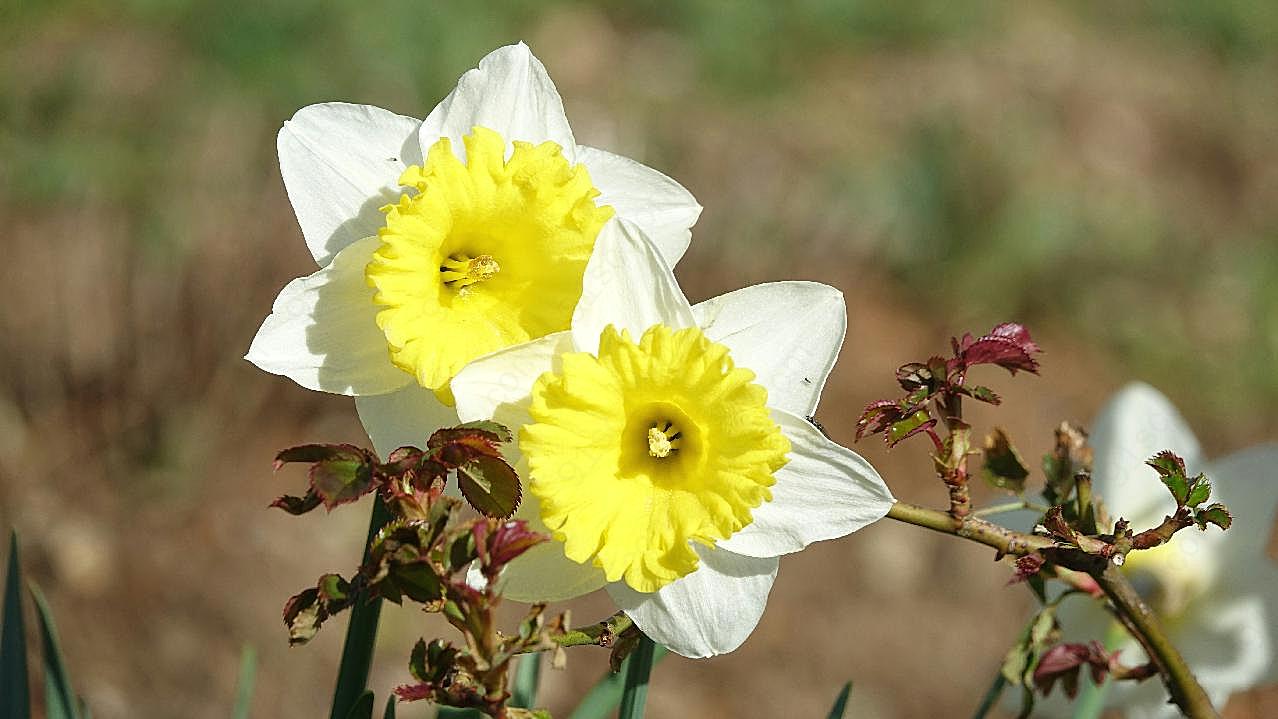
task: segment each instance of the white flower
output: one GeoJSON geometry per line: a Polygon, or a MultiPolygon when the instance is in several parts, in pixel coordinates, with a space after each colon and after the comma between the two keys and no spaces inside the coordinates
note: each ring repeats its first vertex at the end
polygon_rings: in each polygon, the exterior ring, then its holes
{"type": "MultiPolygon", "coordinates": [[[[704,657],[732,651],[746,639],[760,619],[782,555],[801,550],[812,542],[840,537],[884,517],[894,500],[876,471],[862,457],[826,439],[809,421],[844,338],[846,316],[840,292],[813,282],[759,284],[690,307],[661,256],[634,225],[623,221],[604,227],[587,270],[583,294],[569,330],[498,351],[469,364],[453,381],[459,416],[467,421],[491,417],[521,430],[519,468],[530,482],[518,515],[557,536],[512,563],[503,578],[505,595],[520,601],[556,601],[603,588],[648,636],[687,657],[704,657]]],[[[417,432],[408,416],[391,433],[417,432]]]]}
{"type": "MultiPolygon", "coordinates": [[[[311,389],[355,396],[364,424],[376,428],[384,416],[415,412],[425,428],[455,422],[455,413],[431,397],[431,389],[447,402],[447,382],[466,361],[496,349],[567,328],[589,253],[601,226],[623,218],[643,228],[671,265],[681,258],[700,208],[690,194],[673,180],[632,160],[574,142],[558,93],[542,65],[522,43],[495,50],[459,80],[456,88],[422,121],[370,106],[332,103],[304,107],[279,131],[278,148],[282,175],[307,245],[321,270],[290,282],[281,292],[245,357],[256,365],[311,389]]],[[[375,431],[380,453],[423,438],[375,431]]]]}
{"type": "MultiPolygon", "coordinates": [[[[1136,532],[1156,525],[1176,508],[1174,500],[1145,460],[1168,448],[1183,458],[1191,475],[1204,471],[1212,483],[1212,501],[1224,502],[1235,517],[1231,529],[1222,532],[1212,525],[1206,532],[1190,529],[1179,531],[1168,545],[1129,554],[1125,569],[1163,621],[1175,646],[1180,650],[1217,708],[1222,710],[1230,695],[1276,678],[1274,658],[1278,642],[1278,566],[1265,554],[1278,504],[1278,445],[1268,443],[1210,462],[1202,457],[1199,443],[1168,399],[1148,384],[1133,383],[1124,388],[1105,407],[1092,428],[1095,488],[1112,517],[1129,518],[1136,532]]],[[[1136,685],[1124,681],[1111,688],[1111,700],[1126,706],[1133,717],[1174,717],[1179,712],[1167,702],[1165,688],[1155,679],[1136,685]]],[[[1106,620],[1098,611],[1090,613],[1091,625],[1073,626],[1064,618],[1066,632],[1091,631],[1090,639],[1102,637],[1106,620]]],[[[1145,661],[1144,651],[1130,638],[1122,646],[1124,664],[1135,665],[1145,661]]]]}

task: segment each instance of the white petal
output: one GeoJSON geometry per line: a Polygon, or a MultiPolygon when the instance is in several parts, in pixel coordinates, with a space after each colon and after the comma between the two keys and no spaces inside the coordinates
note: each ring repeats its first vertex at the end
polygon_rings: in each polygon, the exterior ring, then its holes
{"type": "Polygon", "coordinates": [[[558,92],[541,63],[522,42],[497,49],[481,60],[478,68],[467,71],[460,79],[457,86],[430,114],[422,124],[420,131],[421,146],[427,149],[441,137],[450,137],[455,154],[464,159],[465,151],[461,138],[478,125],[499,132],[507,141],[520,140],[536,144],[549,140],[558,143],[570,164],[575,161],[576,146],[558,92]]]}
{"type": "Polygon", "coordinates": [[[679,654],[693,659],[731,652],[741,645],[754,629],[762,614],[778,568],[778,558],[750,558],[719,549],[694,545],[702,563],[695,572],[677,580],[654,593],[641,593],[620,582],[610,583],[607,588],[613,599],[648,637],[679,654]]]}
{"type": "Polygon", "coordinates": [[[774,408],[772,416],[792,443],[788,464],[775,473],[776,483],[772,488],[773,499],[753,510],[754,521],[717,546],[737,553],[754,557],[767,557],[796,552],[814,542],[842,537],[884,517],[895,501],[888,488],[874,468],[859,455],[827,439],[805,419],[774,408]]]}
{"type": "MultiPolygon", "coordinates": [[[[607,583],[603,571],[594,565],[575,562],[565,556],[563,542],[552,540],[534,547],[506,567],[500,580],[503,597],[522,602],[547,602],[567,600],[602,588],[607,583]]],[[[531,528],[540,532],[550,533],[540,519],[539,502],[531,493],[526,492],[515,516],[527,520],[531,528]]],[[[520,474],[527,477],[525,465],[520,474]]]]}
{"type": "Polygon", "coordinates": [[[729,346],[734,363],[756,372],[759,383],[769,390],[768,405],[808,417],[814,414],[823,387],[837,357],[845,335],[847,320],[846,307],[842,293],[829,286],[812,282],[789,281],[754,285],[705,301],[693,307],[694,316],[709,338],[729,346]]]}
{"type": "Polygon", "coordinates": [[[400,198],[398,179],[408,164],[421,164],[422,155],[416,134],[421,121],[372,106],[328,102],[302,108],[279,131],[277,142],[281,171],[286,189],[311,254],[324,267],[341,249],[362,238],[374,235],[385,222],[379,208],[400,198]]]}
{"type": "Polygon", "coordinates": [[[413,377],[392,365],[386,338],[374,320],[379,308],[372,302],[373,291],[364,280],[364,267],[379,244],[378,238],[369,236],[340,252],[328,266],[307,277],[295,279],[282,290],[254,339],[245,358],[265,371],[286,376],[306,388],[348,395],[370,395],[391,392],[411,381],[413,377]]]}
{"type": "Polygon", "coordinates": [[[611,205],[618,215],[632,221],[644,231],[657,247],[666,263],[671,267],[675,266],[683,255],[690,241],[692,228],[703,209],[688,191],[678,183],[660,172],[628,158],[588,146],[577,146],[577,161],[586,166],[595,186],[602,194],[597,200],[598,205],[611,205]]]}
{"type": "Polygon", "coordinates": [[[664,324],[677,329],[695,326],[691,307],[670,270],[651,243],[635,225],[616,217],[602,227],[584,275],[582,295],[572,317],[572,333],[577,350],[597,353],[601,331],[610,323],[619,330],[628,329],[634,341],[638,340],[645,330],[656,324],[664,324]]]}
{"type": "Polygon", "coordinates": [[[1174,501],[1152,468],[1145,465],[1146,460],[1163,450],[1171,450],[1183,458],[1191,472],[1201,471],[1201,455],[1199,443],[1171,402],[1155,388],[1143,383],[1132,383],[1123,388],[1104,408],[1090,429],[1090,438],[1094,451],[1094,474],[1097,491],[1112,515],[1126,517],[1138,527],[1150,520],[1156,524],[1163,514],[1174,510],[1174,501]]]}
{"type": "Polygon", "coordinates": [[[474,360],[464,367],[453,379],[450,386],[456,399],[457,413],[463,422],[491,419],[510,424],[513,430],[518,428],[514,425],[526,423],[527,407],[533,385],[541,373],[557,369],[560,354],[573,351],[571,332],[562,331],[525,343],[508,347],[474,360]]]}
{"type": "MultiPolygon", "coordinates": [[[[1227,540],[1228,556],[1239,561],[1234,571],[1229,572],[1228,576],[1278,579],[1278,563],[1264,558],[1278,515],[1278,482],[1274,479],[1278,471],[1278,443],[1269,443],[1237,452],[1222,459],[1211,462],[1204,470],[1214,485],[1210,502],[1224,502],[1234,516],[1232,528],[1224,533],[1227,540]]],[[[1278,599],[1278,585],[1274,585],[1275,599],[1278,599]]],[[[1217,529],[1209,529],[1209,533],[1218,533],[1217,529]]]]}
{"type": "Polygon", "coordinates": [[[1267,617],[1264,603],[1256,596],[1218,596],[1211,604],[1200,607],[1192,625],[1172,638],[1218,708],[1223,707],[1230,694],[1258,685],[1265,675],[1272,672],[1274,653],[1272,634],[1273,616],[1267,617]]]}
{"type": "Polygon", "coordinates": [[[359,417],[378,454],[384,458],[393,450],[403,446],[424,447],[428,437],[438,428],[454,426],[459,423],[455,410],[441,403],[432,392],[412,382],[398,391],[382,395],[356,398],[356,406],[359,417]]]}

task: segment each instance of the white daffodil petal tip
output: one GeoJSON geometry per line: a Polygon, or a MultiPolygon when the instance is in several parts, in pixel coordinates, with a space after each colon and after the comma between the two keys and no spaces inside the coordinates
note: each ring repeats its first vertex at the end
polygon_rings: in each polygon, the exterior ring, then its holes
{"type": "Polygon", "coordinates": [[[281,292],[254,339],[245,358],[267,372],[286,376],[308,389],[348,395],[373,395],[395,391],[412,381],[412,377],[390,363],[384,336],[375,321],[377,308],[363,279],[363,268],[378,242],[373,236],[357,242],[340,253],[330,265],[307,277],[293,280],[281,292]]]}
{"type": "Polygon", "coordinates": [[[757,625],[762,615],[778,569],[778,558],[750,558],[720,549],[696,546],[701,564],[696,571],[652,593],[639,593],[622,583],[609,583],[607,590],[616,603],[647,636],[678,654],[691,658],[702,658],[731,652],[741,646],[757,625]]]}
{"type": "Polygon", "coordinates": [[[759,383],[769,391],[769,406],[810,417],[815,411],[823,388],[837,358],[845,337],[847,322],[846,304],[842,293],[835,288],[815,282],[789,281],[754,285],[700,303],[692,308],[695,320],[709,338],[730,348],[734,362],[755,372],[759,383]]]}
{"type": "Polygon", "coordinates": [[[549,140],[558,144],[569,163],[574,162],[576,146],[559,94],[544,67],[523,42],[496,49],[480,61],[479,66],[463,74],[456,87],[424,120],[420,130],[422,147],[429,147],[440,137],[450,137],[455,152],[464,159],[465,150],[461,138],[477,126],[496,131],[504,137],[537,144],[549,140]]]}
{"type": "Polygon", "coordinates": [[[803,418],[775,409],[771,414],[792,444],[788,463],[776,472],[771,500],[753,510],[753,522],[717,545],[727,550],[751,557],[767,557],[797,552],[814,542],[842,537],[885,517],[895,500],[877,471],[861,456],[829,440],[803,418]]]}
{"type": "Polygon", "coordinates": [[[582,295],[572,318],[573,339],[578,351],[597,352],[603,329],[609,325],[630,332],[632,339],[636,339],[652,326],[662,324],[675,329],[695,326],[692,309],[669,268],[651,242],[637,226],[624,220],[612,219],[601,230],[585,272],[582,295]]]}
{"type": "Polygon", "coordinates": [[[306,242],[316,261],[323,267],[343,248],[362,238],[376,234],[384,219],[378,208],[399,198],[398,180],[407,165],[423,162],[417,134],[421,121],[372,106],[343,103],[323,103],[302,108],[278,131],[277,144],[282,178],[306,242]]]}

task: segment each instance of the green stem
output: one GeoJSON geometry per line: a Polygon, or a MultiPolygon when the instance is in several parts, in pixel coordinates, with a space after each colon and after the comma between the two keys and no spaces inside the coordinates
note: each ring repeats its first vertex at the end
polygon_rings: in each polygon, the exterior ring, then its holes
{"type": "Polygon", "coordinates": [[[973,719],[985,719],[995,704],[998,699],[1002,694],[1007,682],[1000,668],[989,688],[985,694],[980,705],[973,716],[973,719]]]}
{"type": "Polygon", "coordinates": [[[1104,571],[1093,575],[1133,634],[1142,645],[1163,678],[1173,701],[1190,719],[1214,719],[1219,717],[1208,696],[1179,652],[1170,640],[1153,612],[1137,593],[1117,566],[1107,563],[1104,571]]]}
{"type": "MultiPolygon", "coordinates": [[[[1110,562],[1105,562],[1105,570],[1089,572],[1113,604],[1121,621],[1125,623],[1150,656],[1168,688],[1172,701],[1191,719],[1217,718],[1217,714],[1205,692],[1153,613],[1136,592],[1119,568],[1110,562]]],[[[898,501],[888,512],[888,518],[960,537],[994,548],[1001,553],[1019,556],[1056,546],[1056,542],[1048,537],[1017,532],[976,517],[955,517],[950,514],[898,501]]]]}
{"type": "Polygon", "coordinates": [[[631,654],[626,676],[625,686],[617,719],[639,719],[643,717],[650,674],[654,659],[655,643],[645,635],[642,635],[637,646],[631,654]]]}
{"type": "MultiPolygon", "coordinates": [[[[373,654],[382,601],[379,597],[368,602],[366,594],[361,594],[353,604],[342,653],[337,681],[334,693],[330,719],[344,719],[365,691],[373,654]]],[[[375,497],[367,539],[364,548],[364,561],[368,561],[370,544],[378,532],[392,517],[379,496],[375,497]]]]}
{"type": "Polygon", "coordinates": [[[1029,510],[1041,513],[1046,513],[1049,509],[1049,507],[1025,500],[1010,502],[993,505],[973,511],[972,515],[976,517],[984,517],[1016,511],[1029,510]]]}

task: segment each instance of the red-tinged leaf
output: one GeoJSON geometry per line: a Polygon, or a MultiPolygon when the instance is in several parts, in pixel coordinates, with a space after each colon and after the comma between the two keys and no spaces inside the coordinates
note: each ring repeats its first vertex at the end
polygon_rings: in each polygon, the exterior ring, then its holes
{"type": "Polygon", "coordinates": [[[509,517],[517,508],[521,499],[521,490],[519,478],[514,469],[499,456],[478,455],[456,469],[459,488],[466,499],[477,511],[486,516],[496,518],[509,517]]]}
{"type": "Polygon", "coordinates": [[[427,443],[428,448],[439,452],[453,445],[465,448],[469,454],[500,455],[500,444],[510,440],[510,431],[497,423],[485,422],[441,429],[432,434],[427,443]]]}
{"type": "Polygon", "coordinates": [[[899,421],[893,423],[886,429],[885,438],[889,446],[893,446],[914,435],[928,430],[937,424],[937,420],[930,417],[927,411],[920,410],[899,421]]]}
{"type": "Polygon", "coordinates": [[[1026,581],[1031,577],[1037,574],[1046,562],[1042,556],[1036,553],[1032,553],[1018,558],[1015,562],[1015,568],[1013,577],[1009,580],[1008,584],[1013,584],[1026,581]]]}
{"type": "Polygon", "coordinates": [[[418,459],[424,454],[422,450],[412,446],[403,446],[392,451],[387,458],[387,464],[396,464],[407,461],[418,459]]]}
{"type": "Polygon", "coordinates": [[[1219,503],[1215,503],[1205,508],[1198,510],[1194,517],[1197,524],[1200,529],[1205,530],[1208,524],[1214,524],[1223,530],[1227,530],[1231,527],[1233,519],[1232,515],[1224,505],[1219,503]]]}
{"type": "Polygon", "coordinates": [[[434,692],[434,688],[431,684],[425,683],[410,685],[402,685],[394,689],[394,693],[401,701],[406,702],[431,699],[434,692]]]}
{"type": "Polygon", "coordinates": [[[1033,353],[1037,353],[1042,351],[1040,347],[1031,339],[1028,329],[1017,323],[1004,323],[995,327],[990,331],[989,336],[1004,337],[1009,339],[1019,344],[1028,352],[1033,353]]]}
{"type": "Polygon", "coordinates": [[[550,537],[543,533],[532,531],[524,520],[514,520],[501,523],[489,535],[486,539],[487,554],[486,563],[495,569],[499,569],[541,542],[549,541],[550,537]]]}
{"type": "Polygon", "coordinates": [[[308,589],[292,597],[286,602],[283,613],[284,622],[288,628],[290,645],[304,644],[316,634],[323,623],[330,617],[349,607],[354,599],[354,593],[349,582],[334,574],[326,574],[321,577],[316,587],[308,589]]]}
{"type": "Polygon", "coordinates": [[[976,385],[962,388],[967,395],[979,401],[994,405],[1001,405],[1001,397],[996,393],[987,387],[976,385]]]}
{"type": "Polygon", "coordinates": [[[963,364],[968,367],[984,364],[993,364],[1004,368],[1013,374],[1020,370],[1036,374],[1038,370],[1038,363],[1022,346],[1011,340],[999,337],[983,337],[964,350],[962,356],[963,364]]]}
{"type": "Polygon", "coordinates": [[[365,458],[355,460],[344,458],[323,460],[313,465],[310,471],[311,489],[321,497],[326,508],[331,510],[339,505],[355,501],[375,488],[372,462],[365,458]]]}
{"type": "Polygon", "coordinates": [[[322,498],[313,491],[308,491],[306,495],[302,497],[283,495],[272,502],[269,506],[273,508],[279,508],[293,515],[299,515],[304,514],[316,508],[322,504],[322,498]]]}
{"type": "Polygon", "coordinates": [[[1078,532],[1068,524],[1063,515],[1063,510],[1061,506],[1054,506],[1044,515],[1043,526],[1056,537],[1072,544],[1076,542],[1078,536],[1078,532]]]}
{"type": "Polygon", "coordinates": [[[1072,699],[1077,695],[1079,672],[1083,666],[1088,666],[1094,681],[1098,684],[1102,682],[1110,669],[1112,659],[1099,642],[1093,640],[1085,644],[1079,643],[1061,643],[1044,652],[1033,674],[1033,679],[1036,686],[1044,696],[1048,695],[1057,681],[1061,681],[1065,693],[1072,699]]]}
{"type": "Polygon", "coordinates": [[[982,474],[986,481],[994,487],[1011,491],[1021,495],[1025,489],[1025,480],[1029,475],[1029,471],[1019,453],[1011,443],[1005,431],[1001,428],[995,428],[993,432],[986,437],[984,447],[984,462],[982,474]]]}
{"type": "Polygon", "coordinates": [[[931,369],[925,364],[915,362],[903,365],[896,370],[896,377],[899,385],[909,393],[920,389],[930,390],[936,385],[936,378],[931,369]]]}
{"type": "Polygon", "coordinates": [[[857,422],[856,437],[858,441],[866,434],[875,434],[885,431],[892,423],[901,419],[903,415],[900,406],[896,402],[889,400],[879,400],[868,405],[857,422]]]}
{"type": "Polygon", "coordinates": [[[1156,470],[1162,482],[1166,485],[1176,502],[1178,507],[1185,505],[1192,488],[1192,482],[1188,477],[1183,459],[1169,450],[1165,450],[1146,461],[1146,464],[1156,470]]]}
{"type": "Polygon", "coordinates": [[[293,447],[283,450],[276,455],[273,468],[277,471],[288,463],[314,463],[332,460],[346,460],[350,461],[371,460],[373,456],[368,451],[353,445],[345,444],[312,444],[293,447]]]}
{"type": "Polygon", "coordinates": [[[475,429],[483,431],[496,436],[500,442],[505,443],[511,442],[513,438],[512,434],[509,428],[497,422],[488,420],[478,420],[457,425],[458,429],[475,429]]]}

